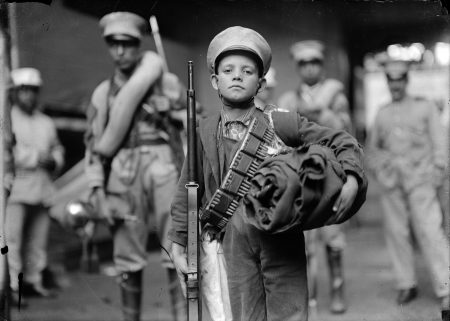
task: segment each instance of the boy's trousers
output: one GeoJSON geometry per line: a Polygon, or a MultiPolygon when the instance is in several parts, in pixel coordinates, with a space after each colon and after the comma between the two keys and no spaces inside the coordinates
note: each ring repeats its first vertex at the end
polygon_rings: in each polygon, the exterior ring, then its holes
{"type": "Polygon", "coordinates": [[[308,296],[305,247],[304,239],[302,231],[296,227],[285,232],[277,234],[268,234],[257,229],[252,225],[246,224],[243,220],[239,209],[228,224],[223,243],[223,247],[227,266],[228,282],[231,306],[234,321],[303,321],[307,320],[308,296]]]}

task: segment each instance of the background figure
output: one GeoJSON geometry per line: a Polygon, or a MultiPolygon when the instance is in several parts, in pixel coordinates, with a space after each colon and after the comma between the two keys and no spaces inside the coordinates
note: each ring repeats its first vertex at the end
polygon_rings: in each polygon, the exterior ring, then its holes
{"type": "MultiPolygon", "coordinates": [[[[294,91],[288,91],[281,96],[278,103],[278,108],[297,112],[311,121],[315,121],[321,125],[336,129],[342,129],[350,131],[351,123],[348,107],[348,102],[343,92],[344,88],[342,83],[334,79],[325,79],[324,68],[324,46],[320,41],[308,40],[295,43],[291,48],[291,55],[297,66],[297,71],[300,78],[299,87],[294,91]]],[[[315,308],[317,304],[317,283],[318,263],[316,255],[320,237],[325,244],[330,277],[331,296],[330,309],[332,313],[344,313],[347,307],[344,296],[344,282],[342,262],[342,252],[345,246],[345,236],[340,225],[332,225],[305,232],[308,263],[308,275],[310,307],[315,308]]]]}
{"type": "MultiPolygon", "coordinates": [[[[88,112],[89,129],[86,134],[86,174],[89,178],[93,203],[110,224],[114,242],[114,262],[119,275],[124,317],[126,321],[140,320],[142,288],[142,272],[147,263],[146,246],[150,229],[155,227],[161,246],[165,249],[171,248],[166,235],[170,227],[169,208],[178,178],[178,173],[184,154],[177,124],[170,115],[170,111],[174,104],[165,94],[161,84],[163,65],[162,59],[152,51],[141,52],[140,46],[147,24],[143,18],[130,12],[114,12],[103,17],[99,22],[111,56],[115,64],[115,70],[111,78],[104,81],[94,90],[88,112]],[[117,219],[118,216],[128,216],[126,220],[117,219]]],[[[174,318],[179,321],[185,318],[185,302],[178,283],[176,273],[167,254],[162,250],[162,265],[167,268],[174,318]]]]}
{"type": "Polygon", "coordinates": [[[42,83],[39,71],[32,68],[22,68],[11,71],[11,75],[13,83],[11,119],[15,142],[13,152],[16,175],[8,202],[7,209],[6,230],[9,249],[9,262],[12,296],[12,304],[17,305],[18,301],[19,279],[19,273],[23,271],[24,287],[24,294],[35,295],[47,297],[52,293],[42,285],[42,273],[47,264],[47,243],[50,219],[45,201],[53,191],[51,175],[62,167],[64,159],[64,151],[58,139],[55,126],[50,118],[37,110],[39,99],[39,93],[42,83]]]}
{"type": "Polygon", "coordinates": [[[385,235],[394,270],[398,291],[397,304],[405,304],[417,297],[417,282],[414,265],[414,249],[411,237],[413,233],[429,267],[435,295],[440,298],[443,309],[449,309],[449,246],[442,229],[442,212],[437,197],[437,188],[442,181],[447,164],[445,131],[440,122],[438,111],[435,105],[428,100],[410,97],[406,92],[408,81],[408,63],[403,61],[387,61],[385,68],[386,78],[392,98],[392,102],[381,108],[376,116],[369,140],[368,164],[383,188],[382,201],[384,212],[385,235]]]}
{"type": "Polygon", "coordinates": [[[276,76],[276,70],[272,67],[270,67],[266,75],[265,74],[266,83],[266,87],[258,92],[258,93],[255,97],[254,101],[255,105],[264,109],[265,106],[269,104],[274,104],[274,96],[273,98],[274,91],[277,85],[276,76]]]}

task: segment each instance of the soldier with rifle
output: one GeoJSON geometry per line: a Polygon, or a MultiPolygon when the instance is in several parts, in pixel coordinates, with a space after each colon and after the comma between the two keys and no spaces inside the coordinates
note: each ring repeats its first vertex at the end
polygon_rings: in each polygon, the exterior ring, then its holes
{"type": "MultiPolygon", "coordinates": [[[[210,43],[207,54],[207,63],[211,76],[211,84],[218,93],[221,105],[214,114],[199,121],[197,128],[197,148],[198,195],[201,223],[200,265],[202,297],[213,320],[257,321],[266,320],[307,320],[308,293],[303,229],[314,228],[326,224],[341,223],[354,214],[364,201],[367,182],[362,167],[362,151],[355,139],[344,131],[330,129],[311,122],[295,113],[279,112],[272,108],[257,108],[254,103],[254,96],[266,86],[265,76],[271,64],[271,48],[263,37],[252,29],[235,26],[220,32],[210,43]],[[268,161],[281,159],[283,171],[292,165],[282,160],[283,154],[276,156],[280,151],[293,158],[301,153],[305,164],[311,164],[311,175],[302,173],[302,177],[312,176],[299,186],[300,179],[295,171],[292,185],[288,177],[281,178],[280,183],[290,187],[284,193],[280,192],[274,181],[268,178],[258,179],[270,170],[268,161]],[[312,196],[306,204],[303,199],[293,201],[291,196],[296,195],[303,186],[312,196]],[[322,175],[325,164],[335,164],[337,174],[322,175]],[[311,204],[311,200],[322,199],[326,201],[298,210],[288,206],[311,204]],[[326,178],[327,183],[309,186],[310,182],[326,178]],[[326,161],[321,157],[326,153],[330,154],[326,161]],[[329,188],[334,190],[332,198],[328,193],[329,188]],[[316,158],[315,150],[321,155],[316,158]],[[317,186],[325,186],[323,190],[317,186]]],[[[187,213],[191,214],[186,187],[190,181],[190,174],[185,163],[171,209],[173,226],[169,236],[172,241],[172,255],[181,283],[185,286],[191,272],[186,259],[190,250],[187,213]]]]}
{"type": "Polygon", "coordinates": [[[170,228],[169,206],[175,189],[184,156],[179,131],[182,123],[175,120],[171,115],[172,106],[185,106],[173,101],[164,93],[163,78],[163,61],[159,55],[150,51],[142,52],[140,48],[141,40],[148,28],[146,20],[132,12],[114,12],[104,16],[100,21],[102,32],[115,66],[114,72],[110,79],[103,81],[94,91],[88,112],[89,129],[86,134],[86,173],[89,178],[91,191],[91,202],[108,221],[113,235],[115,267],[119,274],[124,320],[129,321],[140,321],[142,288],[142,272],[147,263],[146,247],[149,233],[155,226],[162,250],[162,265],[167,269],[174,319],[182,321],[185,317],[185,305],[173,266],[166,251],[170,246],[167,234],[170,228]]]}

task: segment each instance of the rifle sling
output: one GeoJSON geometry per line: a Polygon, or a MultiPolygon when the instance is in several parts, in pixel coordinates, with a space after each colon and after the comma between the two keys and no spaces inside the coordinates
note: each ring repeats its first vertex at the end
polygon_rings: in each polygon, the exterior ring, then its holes
{"type": "Polygon", "coordinates": [[[194,182],[189,182],[186,186],[188,194],[188,236],[187,253],[188,271],[186,284],[187,288],[188,312],[189,316],[188,320],[199,320],[199,311],[200,301],[199,294],[200,282],[198,276],[198,265],[199,267],[198,254],[199,247],[198,238],[199,227],[198,220],[197,193],[198,185],[194,182]]]}

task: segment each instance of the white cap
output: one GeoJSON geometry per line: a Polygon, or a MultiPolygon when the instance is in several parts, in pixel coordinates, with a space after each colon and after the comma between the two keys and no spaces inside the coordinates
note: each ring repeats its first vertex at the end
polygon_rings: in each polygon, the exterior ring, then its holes
{"type": "Polygon", "coordinates": [[[13,83],[14,87],[23,86],[33,86],[38,87],[42,86],[42,79],[40,73],[37,69],[33,68],[20,68],[11,71],[11,76],[13,83]]]}
{"type": "Polygon", "coordinates": [[[103,37],[118,36],[127,36],[135,38],[140,40],[145,32],[146,30],[147,24],[146,20],[142,17],[136,14],[129,12],[113,12],[106,15],[101,19],[99,23],[100,27],[103,31],[103,37]]]}
{"type": "Polygon", "coordinates": [[[319,41],[315,40],[306,40],[298,42],[291,46],[291,55],[293,59],[297,62],[304,61],[310,61],[314,59],[323,60],[324,58],[324,50],[325,48],[323,43],[319,41]]]}

